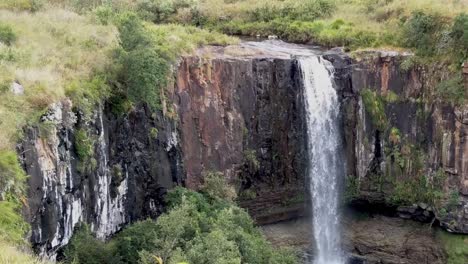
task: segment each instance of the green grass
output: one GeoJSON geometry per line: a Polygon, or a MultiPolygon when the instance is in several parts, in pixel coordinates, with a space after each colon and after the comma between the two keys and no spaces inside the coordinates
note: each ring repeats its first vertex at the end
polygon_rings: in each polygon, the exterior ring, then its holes
{"type": "Polygon", "coordinates": [[[50,262],[42,261],[40,260],[36,257],[30,252],[25,252],[0,239],[0,264],[45,264],[50,262]]]}
{"type": "Polygon", "coordinates": [[[28,13],[0,10],[0,18],[3,24],[11,28],[17,38],[10,46],[0,45],[0,88],[1,99],[0,105],[0,149],[13,149],[21,133],[21,129],[26,125],[37,121],[39,115],[53,102],[65,97],[66,87],[78,80],[87,80],[97,71],[104,71],[110,61],[107,55],[108,51],[117,44],[116,30],[111,26],[104,26],[95,24],[89,19],[68,11],[57,9],[52,9],[32,14],[28,13]],[[20,83],[25,89],[25,94],[21,96],[15,96],[8,90],[14,80],[20,83]]]}
{"type": "Polygon", "coordinates": [[[444,231],[440,231],[436,234],[443,245],[448,256],[447,264],[466,264],[468,259],[468,235],[462,235],[452,234],[444,231]]]}

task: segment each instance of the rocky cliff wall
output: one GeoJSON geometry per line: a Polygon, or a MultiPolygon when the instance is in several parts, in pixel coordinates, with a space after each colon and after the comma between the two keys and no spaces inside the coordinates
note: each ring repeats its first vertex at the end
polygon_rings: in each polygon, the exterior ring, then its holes
{"type": "Polygon", "coordinates": [[[464,233],[468,233],[468,197],[467,193],[468,165],[468,125],[467,120],[468,110],[467,106],[455,106],[440,100],[435,95],[435,88],[438,80],[434,78],[444,72],[443,66],[438,68],[431,68],[419,66],[404,67],[403,62],[411,55],[388,52],[373,52],[369,54],[358,54],[350,78],[352,90],[351,99],[345,102],[345,129],[348,146],[348,165],[347,194],[354,204],[380,208],[389,212],[393,211],[400,217],[429,222],[436,220],[441,222],[442,226],[451,231],[464,233]]]}
{"type": "Polygon", "coordinates": [[[70,100],[65,100],[54,105],[42,118],[42,125],[38,128],[31,128],[26,131],[26,139],[22,142],[20,152],[25,169],[29,176],[28,206],[26,215],[31,224],[31,241],[40,255],[55,258],[58,250],[67,244],[73,233],[74,228],[81,222],[88,224],[97,237],[104,239],[118,231],[127,223],[146,217],[156,217],[161,213],[163,206],[163,199],[166,189],[182,182],[181,158],[177,143],[177,132],[174,121],[160,117],[155,117],[144,107],[136,109],[124,117],[116,117],[104,108],[98,108],[86,123],[78,112],[73,110],[70,100]],[[77,154],[77,133],[86,133],[93,154],[90,159],[82,160],[77,154]],[[157,136],[151,133],[151,129],[158,129],[157,136]]]}
{"type": "Polygon", "coordinates": [[[96,109],[91,116],[86,116],[68,100],[54,104],[42,118],[41,124],[37,127],[27,129],[25,139],[21,144],[19,152],[29,179],[29,207],[25,213],[32,226],[31,241],[40,255],[55,258],[60,249],[67,244],[79,222],[87,223],[98,238],[105,239],[129,223],[147,217],[157,217],[164,208],[164,193],[175,185],[183,185],[196,190],[203,182],[203,174],[210,172],[222,172],[238,188],[244,206],[251,209],[253,215],[265,221],[274,221],[301,214],[304,194],[304,177],[302,173],[304,154],[303,109],[299,70],[296,60],[276,54],[255,54],[255,56],[225,57],[206,59],[204,55],[183,58],[180,62],[174,85],[167,90],[168,98],[175,104],[166,104],[165,112],[152,113],[144,106],[139,106],[123,116],[114,115],[111,108],[104,105],[96,109]],[[87,149],[89,157],[83,157],[83,148],[87,149]],[[301,199],[292,203],[286,202],[296,197],[301,199]]]}
{"type": "Polygon", "coordinates": [[[203,181],[203,175],[210,171],[220,171],[238,188],[241,202],[259,222],[274,221],[302,213],[302,203],[304,199],[304,162],[305,152],[304,110],[300,72],[297,62],[290,58],[280,58],[270,55],[270,57],[258,56],[251,58],[226,58],[204,59],[200,56],[183,58],[177,76],[176,91],[177,99],[176,103],[180,120],[180,136],[184,167],[186,171],[186,186],[196,189],[203,181]],[[288,201],[294,198],[298,199],[289,205],[288,201]]]}
{"type": "MultiPolygon", "coordinates": [[[[240,205],[245,207],[259,223],[269,223],[293,218],[306,213],[306,139],[302,84],[299,66],[295,57],[284,53],[243,46],[225,47],[212,47],[200,50],[195,55],[182,58],[175,76],[175,85],[167,90],[168,98],[164,113],[153,113],[144,106],[138,106],[125,116],[116,116],[105,105],[95,110],[91,117],[86,117],[67,100],[56,104],[41,118],[46,127],[29,128],[19,150],[29,177],[29,207],[26,214],[32,225],[31,241],[42,255],[54,256],[61,247],[67,243],[79,221],[88,223],[99,238],[108,237],[130,222],[147,217],[157,217],[164,208],[163,196],[174,184],[196,189],[203,183],[203,176],[210,171],[220,171],[238,188],[240,205]],[[85,160],[78,153],[77,138],[84,131],[91,146],[92,155],[85,160]]],[[[426,100],[426,95],[433,85],[429,80],[430,73],[418,68],[404,71],[400,65],[405,56],[374,52],[355,60],[337,50],[322,55],[335,66],[334,78],[341,102],[347,174],[343,196],[354,205],[385,209],[406,218],[432,222],[434,214],[444,227],[453,231],[468,233],[467,142],[466,138],[467,110],[426,100]],[[368,104],[369,96],[380,105],[368,104]],[[436,201],[439,207],[430,207],[430,203],[436,201]]]]}

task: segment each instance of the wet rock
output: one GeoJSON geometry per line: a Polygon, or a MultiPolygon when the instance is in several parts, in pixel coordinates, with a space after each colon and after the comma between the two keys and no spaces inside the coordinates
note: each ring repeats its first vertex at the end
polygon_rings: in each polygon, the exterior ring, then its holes
{"type": "Polygon", "coordinates": [[[79,113],[73,113],[70,100],[65,100],[51,106],[49,110],[42,116],[41,121],[47,123],[49,132],[45,135],[41,134],[39,128],[31,128],[27,129],[25,138],[20,147],[20,152],[26,172],[30,175],[28,179],[29,185],[28,201],[29,205],[26,215],[31,224],[32,229],[31,242],[39,255],[54,260],[61,248],[68,243],[78,222],[87,223],[98,238],[104,239],[118,231],[127,223],[147,217],[156,217],[161,213],[163,206],[163,196],[167,188],[171,188],[173,184],[181,182],[180,163],[180,153],[176,147],[167,152],[162,146],[166,145],[174,130],[172,121],[162,118],[153,121],[145,107],[139,107],[127,117],[117,117],[102,108],[96,109],[90,121],[83,123],[79,113]],[[78,128],[87,130],[94,147],[92,160],[95,164],[95,169],[83,171],[78,168],[80,161],[75,149],[75,134],[78,128]],[[153,141],[149,136],[149,129],[153,126],[159,126],[159,138],[153,141]],[[135,152],[141,153],[136,160],[135,152]],[[118,172],[114,168],[121,168],[118,172]]]}
{"type": "MultiPolygon", "coordinates": [[[[443,226],[450,224],[452,230],[463,233],[468,233],[465,224],[466,215],[463,209],[468,207],[468,197],[465,193],[465,182],[468,176],[468,138],[468,123],[464,121],[464,113],[467,106],[457,107],[433,100],[425,101],[420,99],[429,94],[438,82],[431,77],[434,71],[443,74],[443,69],[434,69],[422,67],[403,68],[402,64],[412,54],[380,51],[365,51],[354,56],[350,79],[352,89],[348,99],[342,101],[347,112],[344,114],[345,140],[347,147],[347,156],[348,174],[359,182],[359,190],[355,200],[365,200],[377,204],[387,204],[386,207],[391,208],[389,202],[394,196],[396,186],[407,184],[419,177],[426,177],[429,182],[441,171],[446,175],[446,179],[438,191],[443,192],[446,200],[453,192],[460,193],[457,205],[436,210],[448,210],[448,214],[441,214],[436,216],[443,226]],[[377,127],[371,109],[367,109],[359,93],[365,89],[374,92],[383,102],[383,110],[380,114],[385,117],[385,128],[377,127]],[[390,133],[392,130],[398,132],[399,144],[393,144],[390,133]]],[[[402,208],[397,214],[405,218],[417,219],[425,222],[432,217],[432,210],[425,211],[429,205],[421,204],[415,209],[402,208]]]]}
{"type": "MultiPolygon", "coordinates": [[[[355,218],[348,215],[343,221],[343,243],[343,247],[347,253],[348,263],[361,263],[378,264],[385,263],[389,264],[410,263],[433,264],[441,264],[446,263],[445,253],[436,237],[435,232],[426,225],[419,224],[412,221],[380,216],[374,217],[368,217],[360,216],[355,218]]],[[[297,249],[303,252],[309,252],[313,246],[310,220],[306,218],[263,226],[262,227],[263,232],[268,240],[275,246],[289,246],[297,249]]]]}

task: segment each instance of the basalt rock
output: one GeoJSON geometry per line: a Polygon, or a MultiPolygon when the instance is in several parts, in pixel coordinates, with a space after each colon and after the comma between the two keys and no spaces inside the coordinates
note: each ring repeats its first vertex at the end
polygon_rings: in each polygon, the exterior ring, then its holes
{"type": "Polygon", "coordinates": [[[468,197],[467,193],[468,165],[468,137],[467,106],[455,106],[447,102],[440,101],[435,94],[435,88],[438,82],[435,76],[444,76],[444,69],[418,66],[404,67],[404,62],[412,55],[374,51],[369,53],[359,54],[355,60],[350,79],[353,91],[353,100],[344,101],[344,120],[346,142],[348,143],[348,192],[353,196],[351,200],[355,203],[379,204],[396,210],[396,214],[404,217],[426,221],[434,214],[443,227],[453,232],[468,233],[468,197]],[[421,212],[421,210],[407,210],[412,204],[421,202],[430,203],[434,206],[433,212],[421,212]],[[363,99],[363,93],[372,94],[374,102],[379,101],[382,106],[381,113],[376,105],[367,105],[363,99]],[[383,119],[384,127],[378,122],[377,118],[383,119]]]}
{"type": "Polygon", "coordinates": [[[161,213],[163,206],[163,196],[168,188],[182,181],[182,171],[180,167],[180,152],[177,142],[177,132],[173,121],[164,117],[153,118],[150,111],[144,107],[137,108],[124,117],[115,116],[105,109],[98,108],[90,119],[86,121],[77,112],[73,112],[70,100],[65,100],[56,104],[42,117],[42,121],[49,126],[46,133],[43,128],[31,128],[26,131],[26,139],[22,142],[20,152],[25,169],[29,176],[28,209],[26,215],[32,226],[31,241],[39,255],[55,259],[57,253],[70,239],[79,222],[87,223],[98,238],[104,239],[118,231],[127,223],[148,217],[156,217],[161,213]],[[79,129],[86,132],[92,144],[93,154],[90,159],[84,160],[77,155],[76,134],[79,129]],[[149,132],[156,127],[159,132],[156,137],[149,132]]]}
{"type": "MultiPolygon", "coordinates": [[[[29,128],[19,150],[26,172],[30,175],[27,217],[32,225],[31,242],[41,254],[53,257],[69,240],[79,222],[88,223],[97,236],[103,239],[115,233],[128,223],[147,217],[156,217],[163,211],[165,191],[178,184],[197,190],[203,183],[203,176],[210,171],[221,171],[230,183],[238,188],[240,205],[246,208],[259,224],[269,223],[294,218],[307,213],[306,145],[305,116],[301,72],[296,58],[283,52],[275,52],[240,45],[228,47],[208,47],[181,59],[176,72],[174,86],[168,88],[163,111],[155,112],[141,104],[124,116],[113,114],[110,106],[102,105],[89,117],[74,109],[68,100],[55,104],[43,118],[44,127],[29,128]],[[93,149],[91,157],[79,157],[75,140],[79,131],[87,133],[93,149]]],[[[431,72],[419,68],[403,69],[400,64],[409,54],[371,52],[354,59],[339,51],[333,50],[322,55],[334,65],[334,82],[340,97],[347,173],[347,186],[342,195],[368,205],[383,205],[402,217],[432,222],[434,215],[444,227],[453,231],[468,233],[468,167],[467,138],[468,110],[464,107],[456,107],[427,99],[435,85],[431,72]],[[439,168],[446,176],[438,190],[444,198],[430,210],[419,204],[434,197],[409,203],[418,205],[416,210],[396,204],[406,183],[425,175],[425,188],[433,183],[439,168]],[[370,91],[384,102],[385,129],[378,126],[361,98],[364,90],[370,91]]]]}

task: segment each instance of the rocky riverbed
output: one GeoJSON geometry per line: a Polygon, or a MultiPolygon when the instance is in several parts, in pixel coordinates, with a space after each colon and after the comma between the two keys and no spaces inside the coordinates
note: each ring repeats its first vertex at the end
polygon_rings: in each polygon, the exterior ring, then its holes
{"type": "MultiPolygon", "coordinates": [[[[423,264],[442,264],[446,263],[446,255],[437,235],[438,230],[430,227],[430,224],[422,224],[409,220],[379,215],[355,214],[352,216],[348,215],[342,220],[343,232],[343,247],[350,256],[349,263],[356,264],[360,263],[371,264],[383,263],[388,264],[412,263],[423,264]]],[[[313,239],[310,219],[305,217],[294,220],[285,221],[274,224],[266,225],[262,226],[263,232],[267,239],[276,246],[288,246],[297,250],[307,258],[311,251],[311,245],[313,245],[313,239]]]]}

